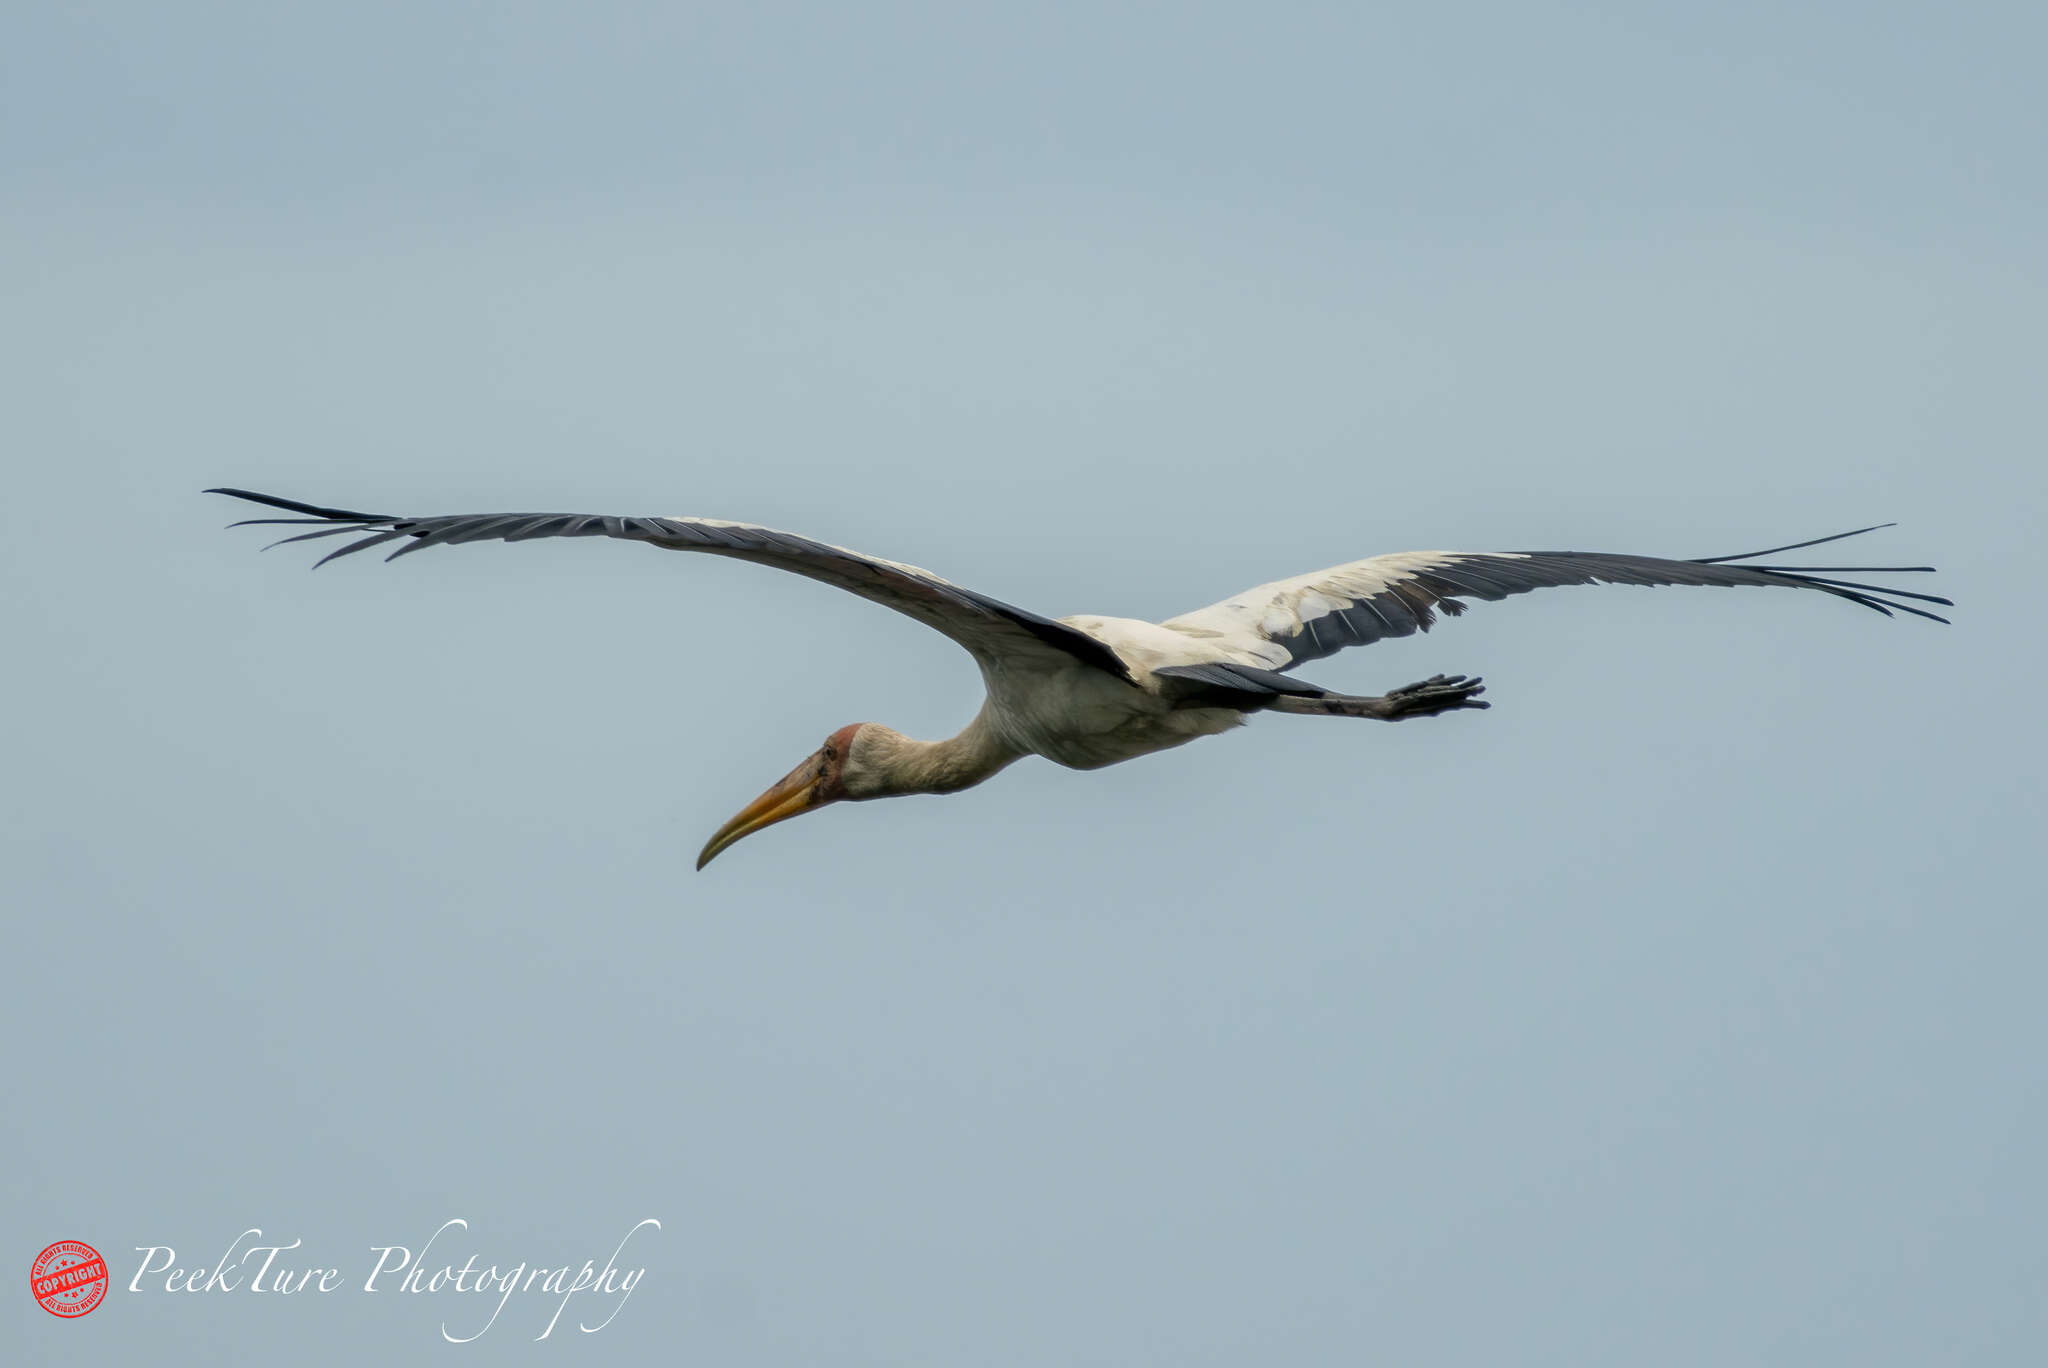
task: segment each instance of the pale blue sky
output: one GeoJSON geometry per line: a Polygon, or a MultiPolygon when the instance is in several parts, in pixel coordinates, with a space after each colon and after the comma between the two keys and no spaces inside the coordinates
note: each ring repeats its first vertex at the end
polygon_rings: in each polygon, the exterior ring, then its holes
{"type": "Polygon", "coordinates": [[[2048,1352],[2043,1046],[2038,558],[2048,287],[2041,12],[2021,6],[960,7],[106,6],[0,17],[0,237],[10,679],[3,862],[14,931],[0,1024],[15,1047],[0,1166],[7,1258],[84,1238],[122,1275],[107,1305],[66,1325],[16,1290],[9,1362],[829,1364],[2015,1364],[2048,1352]],[[979,702],[970,661],[915,624],[794,577],[601,542],[478,546],[325,569],[238,531],[215,483],[398,511],[688,512],[769,522],[923,565],[1040,612],[1169,616],[1255,582],[1374,552],[1436,546],[1717,555],[1895,518],[1858,558],[1941,565],[1957,626],[1886,620],[1813,595],[1605,588],[1530,595],[1304,672],[1368,692],[1440,671],[1486,674],[1494,710],[1395,727],[1293,717],[1089,776],[1030,761],[965,796],[846,806],[756,837],[692,875],[706,833],[846,721],[945,735],[979,702]],[[479,1344],[441,1343],[442,1299],[128,1295],[138,1244],[205,1262],[252,1224],[353,1271],[459,1215],[487,1261],[600,1259],[640,1217],[645,1282],[604,1332],[531,1341],[551,1309],[516,1301],[479,1344]]]}

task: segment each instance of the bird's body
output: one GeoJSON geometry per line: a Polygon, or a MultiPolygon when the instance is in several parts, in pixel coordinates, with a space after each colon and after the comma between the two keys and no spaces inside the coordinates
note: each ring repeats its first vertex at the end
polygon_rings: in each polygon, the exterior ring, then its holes
{"type": "Polygon", "coordinates": [[[1689,560],[1597,553],[1412,552],[1382,555],[1266,584],[1162,623],[1087,615],[1052,620],[1006,604],[917,568],[752,524],[712,519],[520,514],[409,518],[325,508],[241,490],[211,490],[294,512],[300,517],[249,521],[317,525],[287,542],[366,532],[323,560],[402,539],[388,559],[437,544],[559,536],[603,536],[755,561],[834,585],[913,617],[952,638],[976,657],[988,692],[982,709],[962,732],[946,741],[916,741],[872,722],[840,728],[818,751],[714,834],[698,867],[747,833],[835,800],[959,791],[1032,754],[1080,771],[1096,769],[1230,730],[1258,711],[1394,720],[1487,706],[1479,679],[1440,675],[1377,697],[1343,696],[1284,672],[1346,647],[1430,629],[1438,613],[1462,614],[1469,599],[1494,600],[1539,587],[1599,583],[1777,586],[1816,590],[1889,615],[1895,611],[1946,621],[1901,599],[1947,605],[1946,599],[1831,577],[1837,573],[1919,572],[1931,567],[1790,567],[1732,563],[1860,534],[1844,533],[1742,556],[1689,560]]]}
{"type": "Polygon", "coordinates": [[[1246,715],[1238,709],[1176,705],[1155,672],[1160,666],[1199,663],[1199,648],[1190,639],[1158,625],[1131,619],[1073,616],[1058,620],[1109,648],[1126,665],[1127,679],[1071,660],[1044,671],[983,671],[989,697],[983,713],[991,730],[1022,754],[1037,755],[1069,768],[1090,771],[1242,726],[1246,715]]]}

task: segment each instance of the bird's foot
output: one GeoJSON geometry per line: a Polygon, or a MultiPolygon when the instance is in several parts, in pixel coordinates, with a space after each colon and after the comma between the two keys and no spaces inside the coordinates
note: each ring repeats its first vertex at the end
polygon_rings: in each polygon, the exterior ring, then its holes
{"type": "Polygon", "coordinates": [[[1450,676],[1439,674],[1392,691],[1383,697],[1387,719],[1393,720],[1432,715],[1460,709],[1486,709],[1491,705],[1477,696],[1485,691],[1480,677],[1450,676]]]}

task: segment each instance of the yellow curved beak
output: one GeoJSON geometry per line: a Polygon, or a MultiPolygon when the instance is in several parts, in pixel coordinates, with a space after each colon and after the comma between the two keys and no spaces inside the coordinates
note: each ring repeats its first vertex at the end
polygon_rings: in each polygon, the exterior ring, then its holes
{"type": "Polygon", "coordinates": [[[704,847],[695,863],[700,872],[712,859],[745,836],[822,804],[823,755],[819,753],[808,758],[787,776],[751,802],[716,831],[704,847]]]}

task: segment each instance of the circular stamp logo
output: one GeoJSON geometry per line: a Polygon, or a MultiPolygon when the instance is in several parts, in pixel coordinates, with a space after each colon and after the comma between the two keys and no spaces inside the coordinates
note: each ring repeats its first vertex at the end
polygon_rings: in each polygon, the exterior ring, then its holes
{"type": "Polygon", "coordinates": [[[77,1241],[60,1241],[45,1248],[37,1257],[31,1269],[31,1291],[40,1306],[60,1318],[76,1318],[91,1312],[104,1297],[108,1286],[108,1271],[105,1262],[92,1246],[77,1241]]]}

